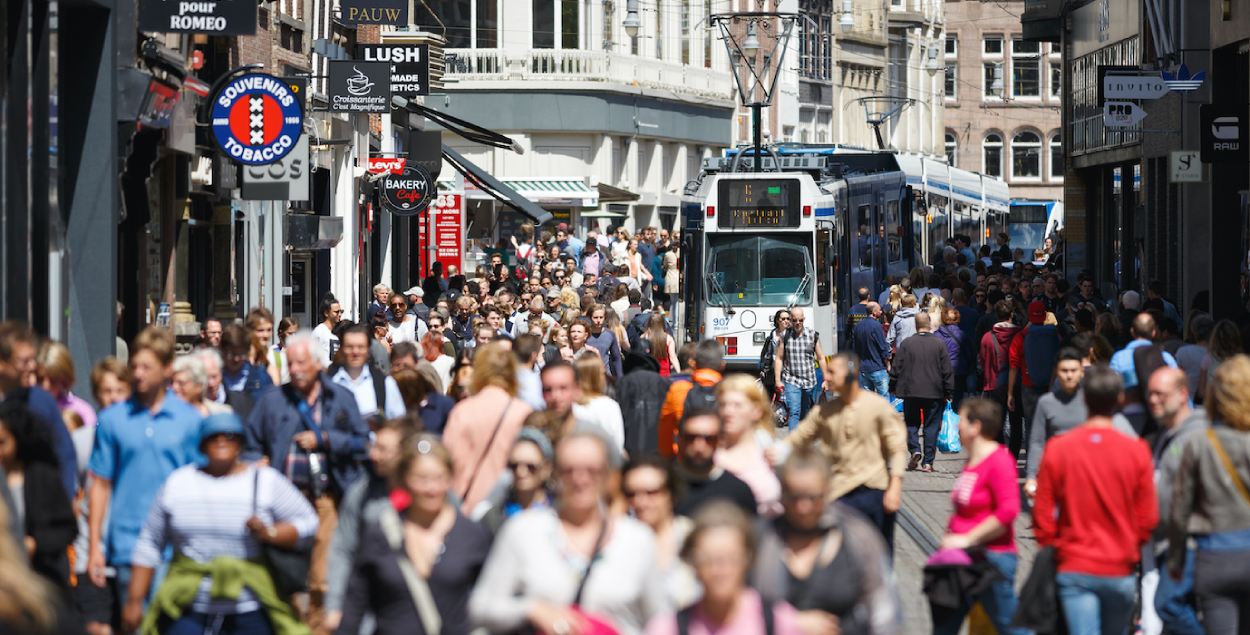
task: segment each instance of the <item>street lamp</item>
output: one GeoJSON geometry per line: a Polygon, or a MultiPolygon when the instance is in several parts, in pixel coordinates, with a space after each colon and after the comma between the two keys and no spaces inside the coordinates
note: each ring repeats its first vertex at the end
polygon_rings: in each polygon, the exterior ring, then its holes
{"type": "Polygon", "coordinates": [[[757,35],[755,22],[752,22],[748,24],[747,35],[741,47],[744,55],[748,58],[754,60],[760,48],[760,43],[757,35]]]}
{"type": "Polygon", "coordinates": [[[638,0],[628,0],[627,5],[627,13],[622,24],[627,35],[631,38],[637,37],[641,26],[638,9],[638,0]]]}
{"type": "Polygon", "coordinates": [[[855,22],[853,12],[854,11],[853,0],[843,0],[841,14],[839,21],[839,26],[844,32],[853,30],[855,26],[855,22]]]}

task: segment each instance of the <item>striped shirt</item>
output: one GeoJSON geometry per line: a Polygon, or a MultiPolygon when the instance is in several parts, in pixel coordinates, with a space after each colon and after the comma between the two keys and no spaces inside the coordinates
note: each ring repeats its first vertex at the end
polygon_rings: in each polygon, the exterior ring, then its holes
{"type": "MultiPolygon", "coordinates": [[[[174,470],[158,493],[133,551],[132,562],[133,566],[160,567],[165,546],[172,546],[175,551],[197,562],[206,563],[217,557],[255,559],[261,556],[261,546],[246,528],[246,522],[253,514],[253,486],[257,468],[250,467],[242,472],[215,478],[193,465],[174,470]]],[[[302,541],[310,539],[317,530],[318,516],[302,494],[277,471],[268,467],[261,467],[256,487],[255,514],[269,526],[285,522],[295,526],[302,541]]],[[[259,610],[259,604],[253,594],[245,588],[238,600],[213,600],[210,595],[211,580],[206,576],[192,605],[194,612],[218,614],[244,613],[259,610]]]]}

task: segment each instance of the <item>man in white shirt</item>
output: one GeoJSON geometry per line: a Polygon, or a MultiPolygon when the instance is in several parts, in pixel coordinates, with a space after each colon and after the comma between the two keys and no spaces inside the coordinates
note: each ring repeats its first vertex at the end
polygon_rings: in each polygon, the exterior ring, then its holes
{"type": "Polygon", "coordinates": [[[391,319],[388,320],[388,335],[392,345],[405,341],[417,343],[423,337],[428,329],[423,321],[408,311],[408,301],[405,296],[395,295],[390,298],[389,305],[391,319]]]}
{"type": "Polygon", "coordinates": [[[328,367],[336,355],[340,343],[338,337],[333,334],[333,330],[342,319],[343,311],[339,302],[331,295],[327,295],[321,302],[319,315],[324,319],[312,331],[313,336],[321,346],[324,356],[322,360],[324,367],[328,367]]]}
{"type": "Polygon", "coordinates": [[[544,334],[555,324],[555,320],[544,312],[545,304],[541,296],[535,296],[530,301],[527,312],[518,314],[513,318],[511,335],[515,339],[521,335],[529,332],[529,324],[533,323],[542,322],[544,334]]]}
{"type": "Polygon", "coordinates": [[[383,375],[375,368],[371,368],[367,362],[370,336],[366,326],[355,326],[344,333],[341,345],[342,363],[333,365],[328,372],[333,382],[349,390],[355,398],[360,413],[363,419],[378,418],[388,419],[404,416],[406,409],[398,385],[392,377],[383,375]]]}

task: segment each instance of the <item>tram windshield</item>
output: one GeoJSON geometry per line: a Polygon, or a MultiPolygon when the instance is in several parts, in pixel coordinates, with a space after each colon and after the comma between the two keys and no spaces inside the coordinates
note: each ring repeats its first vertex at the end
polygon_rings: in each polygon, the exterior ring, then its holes
{"type": "Polygon", "coordinates": [[[725,302],[734,306],[785,306],[791,304],[807,304],[811,302],[811,290],[815,286],[812,277],[811,235],[794,234],[786,235],[769,234],[749,236],[738,234],[709,234],[707,269],[708,299],[714,304],[725,302]]]}

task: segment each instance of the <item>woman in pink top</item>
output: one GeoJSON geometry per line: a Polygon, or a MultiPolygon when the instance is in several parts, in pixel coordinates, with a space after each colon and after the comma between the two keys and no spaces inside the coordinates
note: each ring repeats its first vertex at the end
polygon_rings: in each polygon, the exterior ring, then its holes
{"type": "Polygon", "coordinates": [[[696,577],[703,588],[703,597],[699,602],[676,613],[655,618],[647,626],[646,635],[801,635],[795,609],[783,602],[766,605],[758,593],[747,586],[747,575],[755,555],[756,537],[752,521],[738,508],[728,503],[716,502],[705,506],[695,515],[694,526],[683,547],[682,555],[694,568],[696,577]]]}
{"type": "MultiPolygon", "coordinates": [[[[1014,587],[1017,559],[1013,523],[1020,510],[1016,463],[1008,450],[996,441],[1002,428],[1003,414],[1000,406],[994,401],[982,398],[966,398],[960,406],[959,439],[968,452],[968,461],[956,482],[952,495],[954,511],[940,545],[942,549],[984,549],[985,558],[1005,576],[976,598],[983,606],[998,632],[1004,635],[1026,635],[1029,631],[1010,626],[1017,603],[1014,587]]],[[[952,610],[933,606],[934,635],[958,634],[970,606],[952,610]]]]}
{"type": "Polygon", "coordinates": [[[720,447],[715,456],[715,464],[747,483],[756,499],[761,516],[772,517],[781,514],[781,486],[772,465],[765,456],[765,451],[773,445],[773,417],[767,394],[754,378],[744,374],[728,375],[717,387],[716,396],[719,412],[723,421],[723,430],[720,447]]]}
{"type": "Polygon", "coordinates": [[[511,350],[498,342],[491,342],[478,347],[473,357],[470,396],[462,400],[450,411],[443,435],[443,442],[453,459],[455,467],[453,492],[462,500],[461,511],[475,520],[484,512],[476,513],[476,507],[483,502],[504,473],[511,448],[532,408],[516,396],[518,388],[516,362],[511,350]]]}

